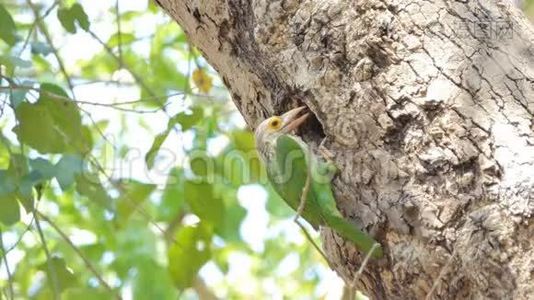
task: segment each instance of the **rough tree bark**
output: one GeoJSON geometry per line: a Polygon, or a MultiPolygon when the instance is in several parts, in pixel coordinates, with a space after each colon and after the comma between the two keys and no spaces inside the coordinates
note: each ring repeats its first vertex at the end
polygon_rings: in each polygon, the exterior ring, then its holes
{"type": "MultiPolygon", "coordinates": [[[[341,170],[334,183],[338,206],[345,216],[370,231],[386,247],[386,258],[371,263],[360,280],[360,288],[376,299],[421,299],[429,296],[438,299],[472,298],[517,299],[534,299],[534,121],[534,29],[510,1],[382,0],[338,1],[302,0],[158,0],[159,4],[176,20],[219,73],[231,92],[233,100],[252,129],[264,118],[303,103],[313,111],[319,123],[303,131],[304,139],[315,148],[321,143],[335,155],[334,160],[341,170]]],[[[333,268],[346,280],[351,280],[362,259],[355,249],[328,230],[322,230],[322,239],[333,268]]]]}

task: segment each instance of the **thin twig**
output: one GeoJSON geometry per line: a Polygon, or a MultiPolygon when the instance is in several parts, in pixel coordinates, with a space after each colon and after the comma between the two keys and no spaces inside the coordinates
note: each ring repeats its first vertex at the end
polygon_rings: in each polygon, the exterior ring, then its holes
{"type": "Polygon", "coordinates": [[[57,274],[54,269],[52,265],[51,255],[48,249],[45,237],[44,236],[36,211],[34,209],[33,214],[34,218],[36,227],[44,250],[46,255],[47,261],[47,265],[48,271],[50,275],[50,279],[51,283],[53,296],[55,300],[59,300],[59,290],[57,278],[56,276],[57,274]]]}
{"type": "MultiPolygon", "coordinates": [[[[42,89],[29,86],[13,84],[9,86],[0,86],[0,90],[33,90],[55,99],[75,102],[78,104],[82,104],[112,108],[118,110],[130,112],[143,113],[154,113],[163,110],[160,108],[152,110],[137,110],[128,108],[120,107],[125,105],[129,105],[147,102],[154,99],[166,99],[171,97],[185,95],[181,92],[178,92],[163,96],[147,97],[135,100],[126,101],[110,103],[104,103],[71,99],[71,98],[55,94],[42,89]]],[[[165,103],[164,106],[168,106],[168,103],[165,103]]]]}
{"type": "MultiPolygon", "coordinates": [[[[115,9],[117,26],[118,44],[118,55],[120,62],[123,62],[122,45],[122,39],[121,26],[120,17],[119,0],[116,0],[115,9]]],[[[119,66],[122,68],[122,65],[119,66]]]]}
{"type": "Polygon", "coordinates": [[[15,295],[14,293],[13,282],[12,274],[8,263],[7,256],[7,252],[6,252],[4,247],[3,240],[2,232],[0,229],[0,250],[2,251],[2,255],[4,262],[6,270],[8,283],[8,287],[10,295],[11,296],[7,298],[10,299],[14,299],[15,295]]]}
{"type": "MultiPolygon", "coordinates": [[[[127,64],[122,60],[122,58],[117,56],[109,46],[92,31],[88,29],[88,33],[95,39],[118,64],[120,67],[127,69],[132,76],[137,84],[148,93],[152,97],[156,96],[156,95],[140,76],[127,64]]],[[[166,109],[166,107],[162,105],[162,111],[166,114],[168,118],[172,117],[166,109]]],[[[179,134],[180,133],[177,128],[173,125],[172,129],[175,133],[179,134]]],[[[188,89],[185,91],[187,96],[189,93],[189,83],[187,83],[188,89]]],[[[192,52],[191,48],[190,49],[192,52]]]]}
{"type": "MultiPolygon", "coordinates": [[[[165,230],[151,219],[150,215],[139,205],[134,205],[135,202],[128,197],[125,198],[128,200],[128,204],[131,205],[134,210],[140,213],[144,217],[146,218],[148,222],[152,224],[162,235],[165,235],[165,230]]],[[[97,159],[93,157],[91,161],[95,167],[97,167],[98,171],[103,174],[114,187],[115,188],[120,191],[124,194],[124,189],[118,184],[114,182],[110,175],[107,174],[102,166],[98,163],[97,159]]],[[[38,90],[47,94],[47,96],[54,97],[60,99],[78,102],[80,102],[75,100],[58,95],[37,89],[32,87],[28,87],[27,89],[38,90]]],[[[13,86],[18,86],[14,82],[10,81],[13,86]]],[[[173,242],[176,244],[180,244],[174,239],[173,237],[173,242]]]]}
{"type": "MultiPolygon", "coordinates": [[[[129,72],[140,87],[144,89],[150,96],[155,97],[156,95],[141,77],[135,71],[116,55],[110,47],[92,31],[88,29],[88,32],[98,43],[102,45],[108,54],[123,68],[129,71],[129,72]]],[[[173,117],[168,113],[165,106],[163,106],[161,102],[162,110],[169,118],[173,117]]],[[[178,132],[177,128],[173,126],[173,131],[178,132]]]]}
{"type": "Polygon", "coordinates": [[[76,76],[71,76],[71,78],[77,82],[74,83],[75,87],[82,86],[92,85],[97,84],[116,85],[117,86],[125,86],[129,87],[136,86],[138,84],[132,81],[105,79],[95,79],[89,80],[85,78],[81,78],[76,76]]]}
{"type": "Polygon", "coordinates": [[[4,287],[2,290],[2,293],[6,299],[9,299],[9,295],[8,295],[6,290],[5,289],[4,287]]]}
{"type": "Polygon", "coordinates": [[[116,55],[115,54],[111,48],[91,30],[86,31],[102,46],[103,46],[106,51],[117,63],[119,67],[127,69],[134,79],[142,88],[146,90],[149,95],[153,97],[155,94],[139,75],[131,68],[126,64],[125,64],[123,60],[116,55]]]}
{"type": "Polygon", "coordinates": [[[26,227],[17,240],[10,248],[6,250],[6,255],[10,252],[15,249],[22,240],[24,236],[30,229],[33,224],[34,220],[34,219],[33,215],[32,218],[29,223],[28,223],[26,227]]]}
{"type": "MultiPolygon", "coordinates": [[[[39,16],[39,13],[37,8],[30,0],[26,0],[27,3],[33,11],[38,27],[43,34],[55,57],[58,63],[61,72],[64,76],[68,86],[72,95],[72,100],[77,100],[72,81],[70,76],[66,70],[65,64],[64,64],[63,60],[59,54],[58,49],[54,46],[53,41],[49,33],[45,24],[39,16]]],[[[101,132],[97,126],[96,122],[91,114],[85,113],[89,119],[97,128],[100,134],[101,132]]],[[[106,137],[103,135],[101,136],[107,141],[106,137]]]]}
{"type": "Polygon", "coordinates": [[[309,157],[307,165],[307,174],[305,184],[303,188],[299,204],[297,211],[297,213],[294,218],[294,220],[297,220],[302,214],[304,210],[307,200],[307,196],[308,196],[311,183],[312,171],[312,160],[313,160],[311,156],[312,154],[310,149],[308,152],[308,157],[309,157]]]}
{"type": "Polygon", "coordinates": [[[375,250],[380,247],[380,244],[375,242],[369,251],[366,255],[357,272],[354,276],[353,280],[351,284],[351,287],[354,288],[356,287],[356,284],[358,280],[362,274],[372,255],[375,250]]]}
{"type": "Polygon", "coordinates": [[[187,93],[191,92],[190,82],[189,78],[191,78],[191,73],[192,71],[191,64],[193,53],[191,52],[193,52],[191,44],[188,41],[187,45],[188,49],[188,61],[186,77],[189,79],[184,81],[184,91],[187,93]]]}
{"type": "Polygon", "coordinates": [[[206,284],[199,275],[194,279],[192,288],[194,289],[198,296],[199,300],[216,300],[218,299],[216,295],[210,290],[206,284]]]}
{"type": "Polygon", "coordinates": [[[62,58],[61,57],[58,50],[53,43],[52,37],[50,35],[47,28],[41,18],[40,18],[38,9],[30,0],[26,0],[26,2],[30,7],[34,14],[36,20],[37,26],[45,38],[59,66],[59,68],[65,79],[71,92],[74,99],[76,98],[73,85],[62,58]]]}
{"type": "Polygon", "coordinates": [[[430,291],[428,293],[425,298],[425,300],[430,300],[433,293],[438,286],[442,277],[445,275],[446,271],[452,262],[456,255],[456,254],[458,247],[455,247],[451,256],[445,265],[441,270],[438,276],[434,282],[432,286],[430,291]]]}
{"type": "Polygon", "coordinates": [[[297,219],[298,220],[294,220],[294,221],[301,229],[308,240],[312,245],[319,253],[328,264],[329,262],[329,261],[326,255],[322,250],[315,242],[313,239],[313,238],[309,233],[303,224],[297,219]]]}
{"type": "Polygon", "coordinates": [[[26,48],[29,43],[29,41],[33,32],[33,31],[37,25],[37,21],[38,19],[43,20],[47,17],[58,4],[60,2],[56,1],[45,11],[43,15],[38,18],[36,18],[34,22],[32,24],[24,41],[23,45],[20,50],[18,56],[20,57],[26,48]]]}
{"type": "Polygon", "coordinates": [[[357,282],[363,273],[363,271],[368,263],[373,253],[376,249],[380,247],[380,243],[374,243],[372,247],[365,257],[360,266],[351,283],[349,283],[348,292],[348,296],[347,300],[355,300],[355,295],[359,292],[356,288],[356,286],[357,282]]]}
{"type": "MultiPolygon", "coordinates": [[[[166,230],[152,220],[151,216],[145,210],[140,204],[136,204],[136,202],[130,198],[121,185],[112,179],[110,175],[106,173],[103,167],[99,164],[97,159],[93,155],[91,161],[101,174],[107,179],[109,183],[123,195],[127,201],[126,203],[131,206],[134,210],[142,215],[147,221],[149,223],[153,226],[165,237],[166,235],[166,230]]],[[[171,237],[173,243],[181,247],[182,247],[174,237],[171,237]]]]}
{"type": "Polygon", "coordinates": [[[307,161],[307,172],[305,184],[302,191],[298,208],[293,220],[301,229],[307,238],[311,243],[315,249],[319,252],[326,262],[329,262],[328,258],[318,245],[315,242],[304,226],[299,220],[299,218],[303,213],[309,192],[310,187],[311,183],[312,173],[312,160],[311,154],[312,156],[311,150],[309,150],[308,155],[309,159],[307,161]]]}
{"type": "MultiPolygon", "coordinates": [[[[97,279],[101,285],[111,293],[116,294],[108,283],[103,279],[102,275],[98,272],[96,268],[91,262],[79,249],[60,228],[57,224],[56,224],[49,218],[45,215],[39,211],[35,212],[54,229],[62,238],[77,254],[83,261],[86,266],[97,279]]],[[[117,300],[122,298],[118,295],[116,295],[117,300]]]]}

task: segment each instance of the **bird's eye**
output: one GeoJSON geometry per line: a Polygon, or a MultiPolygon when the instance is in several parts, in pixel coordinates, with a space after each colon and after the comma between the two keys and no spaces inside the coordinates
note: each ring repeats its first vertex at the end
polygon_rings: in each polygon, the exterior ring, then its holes
{"type": "Polygon", "coordinates": [[[277,130],[281,127],[282,122],[280,118],[276,117],[272,117],[269,123],[269,125],[270,129],[277,130]]]}

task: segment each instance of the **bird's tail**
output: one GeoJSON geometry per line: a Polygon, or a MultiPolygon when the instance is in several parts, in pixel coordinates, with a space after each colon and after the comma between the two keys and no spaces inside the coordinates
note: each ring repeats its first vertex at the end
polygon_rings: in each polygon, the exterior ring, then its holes
{"type": "Polygon", "coordinates": [[[362,251],[366,254],[368,254],[376,243],[377,245],[374,249],[371,257],[375,258],[379,258],[383,256],[383,250],[380,244],[372,238],[352,224],[348,222],[341,217],[335,216],[330,216],[327,225],[333,229],[341,236],[346,239],[351,241],[362,251]]]}

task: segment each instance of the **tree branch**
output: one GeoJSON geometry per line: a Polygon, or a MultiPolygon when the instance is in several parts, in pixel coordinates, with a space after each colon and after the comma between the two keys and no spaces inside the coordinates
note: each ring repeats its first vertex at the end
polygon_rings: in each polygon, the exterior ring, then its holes
{"type": "Polygon", "coordinates": [[[117,299],[121,299],[121,297],[115,293],[109,284],[103,279],[102,275],[98,272],[96,268],[91,262],[78,248],[69,238],[59,227],[58,225],[54,223],[51,219],[46,216],[39,211],[36,211],[36,214],[48,223],[61,237],[76,253],[83,261],[86,266],[97,279],[102,286],[107,290],[115,295],[117,299]]]}
{"type": "Polygon", "coordinates": [[[58,281],[56,276],[57,274],[54,269],[51,262],[51,255],[48,249],[47,245],[37,214],[36,210],[33,210],[33,214],[35,222],[36,227],[44,250],[46,255],[48,272],[50,275],[50,283],[52,288],[53,296],[55,300],[59,300],[60,299],[59,292],[59,286],[58,281]]]}
{"type": "Polygon", "coordinates": [[[10,299],[14,299],[15,295],[14,296],[13,280],[7,258],[7,253],[4,246],[3,241],[2,231],[0,229],[0,249],[2,252],[2,258],[3,258],[8,278],[7,277],[8,283],[8,287],[10,294],[10,299]]]}
{"type": "Polygon", "coordinates": [[[67,73],[65,65],[60,55],[58,50],[55,46],[53,42],[52,38],[49,33],[39,14],[38,8],[30,0],[26,0],[26,2],[29,6],[34,14],[37,25],[40,30],[43,34],[55,57],[58,63],[61,72],[64,76],[67,83],[74,99],[76,98],[73,85],[69,74],[67,73]]]}

